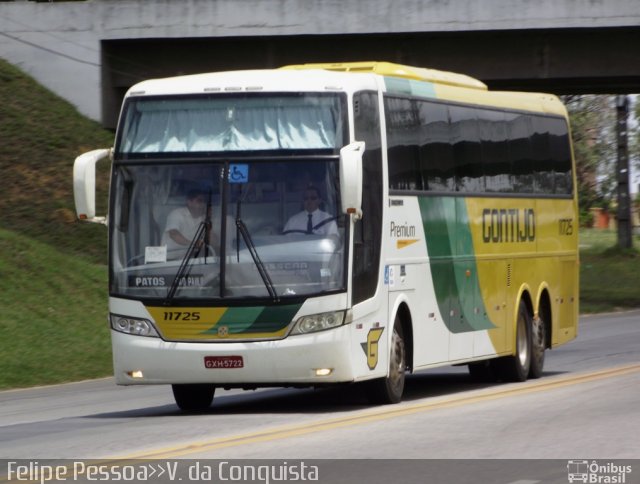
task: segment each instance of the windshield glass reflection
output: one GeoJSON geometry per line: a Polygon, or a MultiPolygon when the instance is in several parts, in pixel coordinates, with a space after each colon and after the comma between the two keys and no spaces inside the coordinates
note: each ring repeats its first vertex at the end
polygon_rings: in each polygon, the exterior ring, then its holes
{"type": "Polygon", "coordinates": [[[344,217],[339,215],[337,158],[333,157],[313,160],[243,160],[239,161],[117,166],[114,172],[114,215],[111,230],[111,293],[117,295],[144,298],[161,298],[166,302],[176,299],[280,298],[315,295],[344,289],[345,240],[344,217]]]}

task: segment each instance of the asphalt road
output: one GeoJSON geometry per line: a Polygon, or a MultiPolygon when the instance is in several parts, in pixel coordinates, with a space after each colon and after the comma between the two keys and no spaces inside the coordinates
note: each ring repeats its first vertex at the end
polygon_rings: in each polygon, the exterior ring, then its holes
{"type": "MultiPolygon", "coordinates": [[[[608,460],[640,459],[640,311],[581,317],[579,339],[547,353],[544,377],[518,384],[479,384],[471,381],[465,367],[430,370],[408,377],[404,402],[390,406],[370,406],[353,386],[319,390],[269,389],[251,392],[218,390],[210,411],[197,415],[183,415],[176,409],[169,387],[117,387],[108,379],[41,388],[0,392],[0,459],[271,459],[295,461],[318,459],[429,459],[431,467],[441,459],[529,459],[528,463],[512,461],[513,475],[508,474],[504,461],[493,471],[490,464],[472,464],[465,476],[481,483],[480,472],[507,472],[498,482],[567,482],[566,461],[575,459],[608,460]],[[553,475],[513,480],[537,459],[555,459],[553,475]]],[[[425,471],[417,460],[402,466],[405,482],[449,482],[445,480],[422,481],[425,471]]],[[[389,482],[383,470],[391,468],[382,461],[368,461],[373,473],[383,482],[389,482]]],[[[627,482],[640,482],[640,461],[635,461],[636,472],[625,476],[627,482]]],[[[535,466],[539,473],[552,472],[544,462],[535,466]]],[[[344,482],[350,482],[345,475],[363,473],[359,467],[345,473],[344,482]]],[[[470,465],[463,462],[455,467],[456,473],[470,465]]],[[[348,463],[331,466],[332,472],[348,463]]]]}

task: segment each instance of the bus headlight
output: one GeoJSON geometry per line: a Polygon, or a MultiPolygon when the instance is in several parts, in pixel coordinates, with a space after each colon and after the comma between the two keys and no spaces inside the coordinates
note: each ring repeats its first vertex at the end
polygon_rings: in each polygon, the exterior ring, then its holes
{"type": "Polygon", "coordinates": [[[345,311],[333,311],[335,312],[330,312],[304,316],[298,319],[295,324],[291,333],[292,334],[306,334],[325,330],[341,326],[345,320],[345,311]]]}
{"type": "Polygon", "coordinates": [[[111,328],[116,331],[128,334],[153,337],[160,337],[153,325],[149,320],[111,314],[110,317],[111,328]]]}

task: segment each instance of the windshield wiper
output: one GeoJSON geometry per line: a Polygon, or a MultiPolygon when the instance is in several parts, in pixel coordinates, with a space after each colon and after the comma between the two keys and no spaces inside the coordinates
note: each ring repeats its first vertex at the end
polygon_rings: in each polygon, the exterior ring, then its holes
{"type": "MultiPolygon", "coordinates": [[[[240,193],[237,200],[236,213],[236,220],[237,234],[240,234],[251,255],[266,288],[273,301],[278,303],[279,299],[275,287],[270,277],[266,268],[258,255],[256,248],[249,231],[246,225],[241,218],[241,207],[245,197],[248,192],[243,193],[245,194],[240,193]]],[[[239,237],[236,236],[236,251],[238,263],[240,261],[240,244],[239,237]]]]}
{"type": "Polygon", "coordinates": [[[164,301],[164,305],[170,305],[180,282],[184,277],[191,259],[196,258],[199,254],[203,246],[204,248],[204,263],[206,264],[206,260],[209,254],[210,238],[210,233],[212,225],[211,215],[212,193],[210,189],[206,210],[205,220],[200,223],[194,237],[191,241],[170,288],[164,301]],[[202,244],[198,243],[203,240],[202,244]]]}
{"type": "Polygon", "coordinates": [[[182,260],[178,270],[164,301],[164,305],[170,305],[176,292],[181,280],[183,280],[189,266],[190,261],[194,258],[198,256],[204,244],[205,250],[205,262],[206,262],[208,235],[211,226],[210,217],[207,220],[200,223],[194,237],[191,241],[187,250],[182,260]],[[201,245],[198,243],[203,240],[205,242],[201,245]]]}
{"type": "Polygon", "coordinates": [[[238,217],[236,220],[236,224],[238,231],[241,235],[251,255],[260,275],[269,294],[274,302],[278,302],[279,300],[275,287],[266,269],[257,252],[255,245],[247,228],[244,222],[238,217]]]}

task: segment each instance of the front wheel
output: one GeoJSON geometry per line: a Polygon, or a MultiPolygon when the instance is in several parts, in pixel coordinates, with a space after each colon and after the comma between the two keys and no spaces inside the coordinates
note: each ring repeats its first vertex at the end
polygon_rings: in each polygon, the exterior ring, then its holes
{"type": "Polygon", "coordinates": [[[172,387],[174,397],[176,403],[181,410],[188,412],[192,412],[203,411],[209,408],[213,400],[215,389],[215,385],[205,384],[173,384],[172,387]]]}
{"type": "Polygon", "coordinates": [[[400,320],[396,318],[393,329],[390,347],[389,358],[389,368],[387,377],[366,382],[366,390],[367,396],[370,402],[376,404],[390,404],[397,403],[401,401],[405,383],[406,361],[406,354],[402,326],[400,320]]]}

